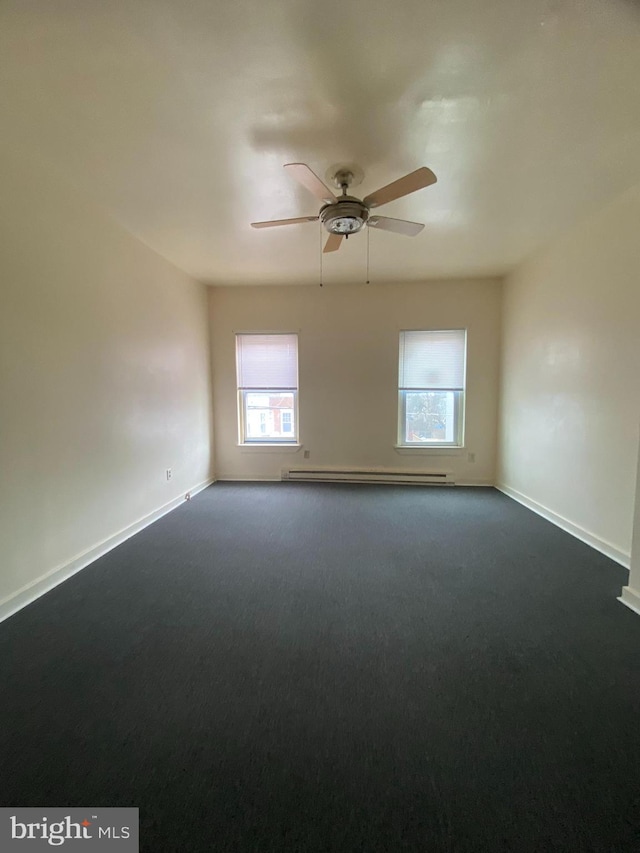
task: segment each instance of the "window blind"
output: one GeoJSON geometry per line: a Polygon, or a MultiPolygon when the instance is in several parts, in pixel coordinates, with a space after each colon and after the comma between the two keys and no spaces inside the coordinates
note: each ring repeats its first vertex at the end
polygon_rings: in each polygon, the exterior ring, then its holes
{"type": "Polygon", "coordinates": [[[238,388],[243,389],[263,389],[296,390],[298,382],[297,345],[297,334],[237,334],[236,339],[237,369],[238,388]]]}
{"type": "Polygon", "coordinates": [[[399,386],[400,390],[440,389],[445,390],[463,390],[465,379],[466,330],[438,330],[436,331],[404,331],[400,333],[399,386]]]}

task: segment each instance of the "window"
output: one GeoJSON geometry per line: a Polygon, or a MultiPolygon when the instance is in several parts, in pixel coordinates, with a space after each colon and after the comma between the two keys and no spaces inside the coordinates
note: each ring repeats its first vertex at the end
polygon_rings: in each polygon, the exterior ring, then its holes
{"type": "Polygon", "coordinates": [[[236,339],[236,351],[239,421],[239,439],[241,443],[297,443],[297,393],[298,387],[297,334],[237,334],[236,339]]]}
{"type": "Polygon", "coordinates": [[[461,446],[463,441],[465,372],[466,362],[466,330],[435,330],[431,331],[404,331],[400,333],[399,378],[399,446],[461,446]]]}

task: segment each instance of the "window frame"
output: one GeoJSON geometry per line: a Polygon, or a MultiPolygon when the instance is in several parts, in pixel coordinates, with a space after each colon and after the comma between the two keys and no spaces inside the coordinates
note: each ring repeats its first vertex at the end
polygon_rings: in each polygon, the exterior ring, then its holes
{"type": "Polygon", "coordinates": [[[299,336],[297,332],[274,332],[252,331],[252,332],[235,332],[237,405],[238,435],[238,446],[253,447],[281,446],[286,447],[299,446],[299,415],[298,402],[299,380],[298,366],[299,348],[299,336]],[[239,385],[238,355],[240,345],[238,339],[253,335],[265,337],[294,336],[296,340],[296,388],[277,386],[267,388],[261,387],[243,387],[239,385]],[[259,394],[272,396],[285,395],[291,395],[293,399],[293,406],[286,409],[292,413],[291,432],[284,436],[277,436],[251,437],[247,436],[248,417],[247,412],[247,397],[252,394],[259,394]]]}
{"type": "Polygon", "coordinates": [[[439,449],[448,450],[459,448],[464,448],[466,421],[466,403],[468,330],[464,328],[453,329],[449,328],[435,328],[427,329],[401,329],[398,338],[398,404],[397,427],[397,442],[396,447],[401,450],[419,451],[421,449],[432,451],[439,449]],[[462,389],[452,388],[440,388],[428,386],[417,388],[401,388],[400,383],[400,376],[402,343],[404,332],[423,332],[424,333],[455,332],[464,332],[463,367],[463,385],[462,389]],[[435,440],[410,442],[406,440],[406,420],[407,394],[437,392],[446,392],[454,393],[454,437],[453,441],[445,441],[435,440]]]}

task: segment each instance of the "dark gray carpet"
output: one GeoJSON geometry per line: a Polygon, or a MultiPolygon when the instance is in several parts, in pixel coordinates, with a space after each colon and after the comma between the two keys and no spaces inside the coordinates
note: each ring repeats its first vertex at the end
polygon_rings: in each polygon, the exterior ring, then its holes
{"type": "Polygon", "coordinates": [[[143,851],[529,851],[630,851],[639,849],[640,779],[640,619],[614,599],[628,577],[623,569],[494,490],[280,484],[218,484],[107,555],[0,626],[1,801],[3,805],[139,805],[143,851]]]}

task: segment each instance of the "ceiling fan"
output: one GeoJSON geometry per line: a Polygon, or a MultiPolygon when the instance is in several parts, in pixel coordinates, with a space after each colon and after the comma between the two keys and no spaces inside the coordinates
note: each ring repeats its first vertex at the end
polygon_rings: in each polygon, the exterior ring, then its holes
{"type": "Polygon", "coordinates": [[[323,202],[318,215],[250,223],[255,228],[266,228],[321,220],[329,235],[322,252],[328,253],[338,250],[344,238],[360,231],[366,226],[414,237],[424,228],[424,224],[369,214],[370,210],[434,184],[438,179],[428,167],[422,167],[368,195],[362,200],[348,194],[349,187],[354,181],[354,172],[347,168],[336,170],[332,180],[343,192],[338,198],[305,163],[292,163],[284,166],[290,175],[315,196],[323,202]]]}

